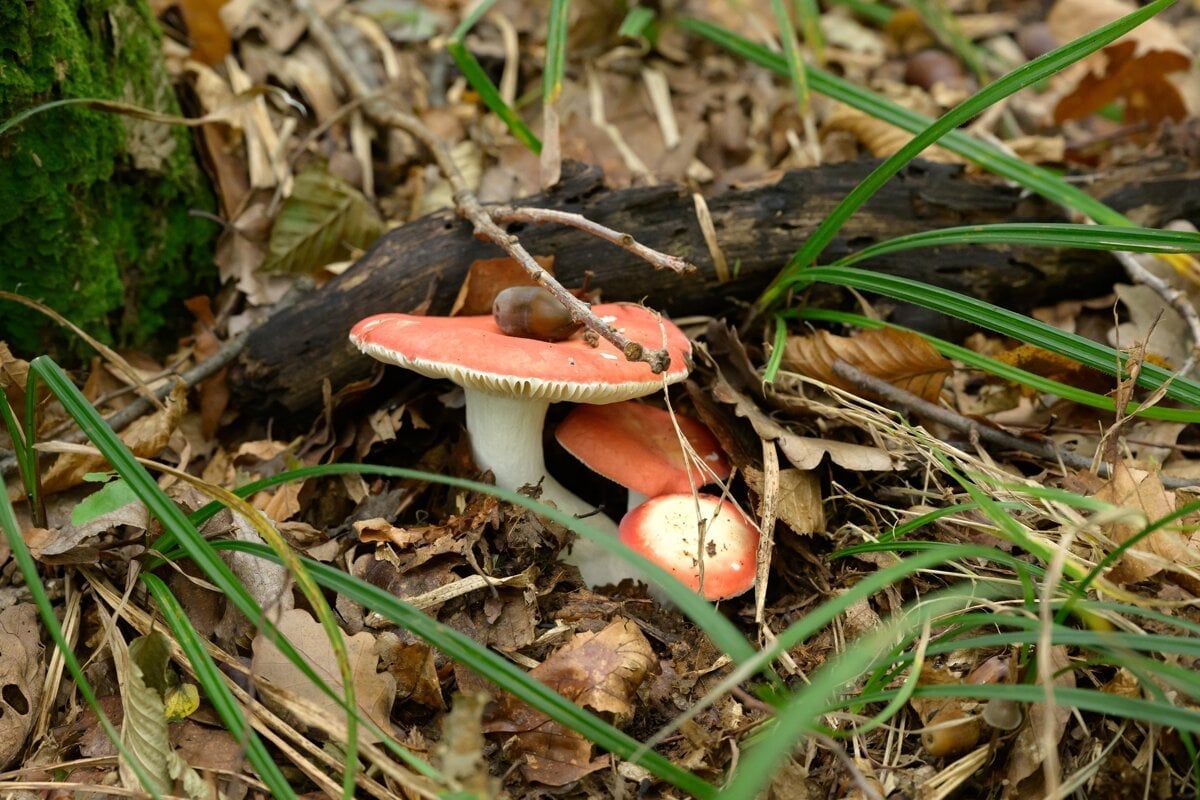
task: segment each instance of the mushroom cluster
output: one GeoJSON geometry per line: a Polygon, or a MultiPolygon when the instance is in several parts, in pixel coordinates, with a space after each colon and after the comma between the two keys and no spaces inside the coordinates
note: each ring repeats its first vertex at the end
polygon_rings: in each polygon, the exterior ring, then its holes
{"type": "Polygon", "coordinates": [[[696,491],[704,485],[726,481],[732,469],[713,433],[697,420],[636,401],[629,401],[605,406],[580,406],[573,409],[555,431],[557,442],[586,466],[629,490],[627,510],[619,525],[619,540],[710,600],[726,599],[744,593],[754,585],[759,530],[732,502],[696,491]]]}
{"type": "MultiPolygon", "coordinates": [[[[689,526],[680,507],[641,501],[649,497],[684,493],[693,510],[691,518],[693,554],[699,549],[698,529],[714,530],[707,500],[702,507],[694,501],[693,488],[727,477],[730,468],[711,434],[698,422],[677,416],[679,428],[701,459],[703,467],[688,461],[668,413],[640,403],[625,402],[654,392],[686,378],[691,345],[680,329],[640,305],[618,303],[593,305],[592,312],[633,340],[664,346],[670,355],[670,369],[656,376],[644,362],[630,362],[608,341],[588,342],[580,332],[557,342],[507,335],[492,316],[430,317],[395,313],[378,314],[358,322],[350,332],[350,341],[367,355],[429,377],[449,379],[463,388],[466,400],[466,422],[473,456],[478,467],[492,472],[498,486],[515,490],[527,485],[541,486],[541,499],[568,513],[585,518],[590,526],[627,542],[661,542],[656,530],[689,526]],[[549,404],[561,400],[580,404],[559,429],[559,441],[578,458],[631,490],[630,507],[642,505],[634,523],[618,525],[547,474],[542,447],[542,429],[549,404]],[[598,432],[602,420],[622,422],[623,433],[598,432]],[[616,473],[622,462],[636,474],[626,479],[616,473]],[[617,449],[619,438],[633,445],[628,449],[617,449]]],[[[654,549],[634,548],[696,588],[702,571],[706,598],[731,597],[753,584],[754,550],[749,550],[750,585],[729,594],[713,558],[725,546],[706,540],[703,570],[694,555],[692,563],[697,580],[689,581],[677,547],[664,563],[654,549]]],[[[589,587],[612,583],[631,576],[628,565],[585,539],[578,539],[566,561],[577,566],[589,587]]],[[[715,515],[748,524],[757,545],[757,530],[730,504],[735,513],[715,515]]],[[[733,559],[744,566],[744,553],[733,559]]]]}

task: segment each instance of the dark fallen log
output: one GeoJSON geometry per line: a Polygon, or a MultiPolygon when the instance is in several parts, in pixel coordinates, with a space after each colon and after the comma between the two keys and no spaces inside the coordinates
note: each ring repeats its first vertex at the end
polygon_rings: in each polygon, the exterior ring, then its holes
{"type": "MultiPolygon", "coordinates": [[[[589,269],[606,300],[641,300],[672,315],[736,313],[736,303],[754,299],[830,210],[872,169],[875,163],[851,163],[791,172],[772,185],[707,197],[718,238],[735,278],[719,283],[698,224],[691,195],[674,185],[608,191],[595,171],[579,169],[551,193],[521,203],[570,211],[631,235],[652,248],[688,259],[700,270],[686,276],[655,270],[625,251],[573,229],[551,225],[513,225],[509,228],[534,255],[554,255],[557,275],[567,286],[577,285],[589,269]]],[[[447,313],[471,262],[500,255],[493,245],[473,239],[468,224],[446,211],[426,217],[385,234],[350,270],[290,308],[282,311],[253,334],[231,377],[238,409],[265,414],[294,412],[320,402],[322,382],[328,378],[334,390],[369,375],[376,362],[360,355],[347,344],[347,332],[357,319],[383,311],[407,311],[427,302],[431,314],[447,313]]],[[[912,251],[878,259],[861,266],[887,273],[912,277],[1022,311],[1062,298],[1082,298],[1106,293],[1121,273],[1114,259],[1103,253],[1070,249],[975,247],[912,251]]],[[[970,177],[959,167],[917,162],[883,188],[842,230],[823,256],[823,262],[890,237],[955,225],[1064,219],[1061,208],[990,179],[970,177]]],[[[1200,183],[1181,160],[1163,159],[1113,170],[1091,181],[1087,191],[1145,224],[1156,225],[1176,217],[1200,217],[1200,183]]]]}

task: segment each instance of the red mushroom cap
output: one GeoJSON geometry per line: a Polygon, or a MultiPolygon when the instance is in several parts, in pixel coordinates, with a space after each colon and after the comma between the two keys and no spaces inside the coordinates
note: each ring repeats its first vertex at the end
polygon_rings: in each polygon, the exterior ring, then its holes
{"type": "Polygon", "coordinates": [[[555,432],[558,442],[570,453],[594,471],[633,491],[649,497],[674,493],[690,493],[693,488],[712,482],[711,474],[715,472],[717,481],[729,477],[730,467],[714,435],[700,421],[681,415],[675,415],[679,428],[699,458],[704,461],[711,473],[686,459],[669,412],[651,405],[630,401],[600,406],[578,406],[564,419],[555,432]]]}
{"type": "Polygon", "coordinates": [[[504,335],[491,316],[438,317],[388,313],[365,318],[354,326],[349,338],[361,351],[379,360],[405,367],[429,377],[449,379],[462,386],[492,393],[547,400],[587,403],[609,403],[649,394],[663,385],[678,382],[687,376],[691,344],[677,327],[646,308],[632,304],[598,304],[591,311],[631,339],[653,349],[666,345],[672,363],[662,375],[653,375],[647,363],[629,361],[609,342],[602,340],[594,347],[580,333],[562,341],[550,342],[504,335]]]}
{"type": "Polygon", "coordinates": [[[728,599],[748,591],[755,583],[759,530],[734,504],[711,495],[671,494],[653,498],[626,514],[619,525],[620,541],[669,572],[684,584],[697,591],[701,588],[698,553],[700,545],[697,505],[703,518],[708,521],[703,543],[704,557],[703,596],[710,600],[728,599]]]}

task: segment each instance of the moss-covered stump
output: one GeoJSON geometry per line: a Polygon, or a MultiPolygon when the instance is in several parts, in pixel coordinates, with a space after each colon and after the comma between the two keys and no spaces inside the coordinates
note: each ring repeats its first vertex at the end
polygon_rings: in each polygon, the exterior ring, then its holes
{"type": "MultiPolygon", "coordinates": [[[[166,323],[184,319],[178,300],[215,283],[211,254],[216,229],[212,222],[188,214],[190,209],[212,209],[212,199],[203,175],[195,164],[189,132],[183,129],[68,105],[43,111],[0,136],[0,287],[43,302],[106,342],[142,344],[166,323]]],[[[160,31],[143,0],[39,0],[28,2],[0,0],[0,121],[47,102],[69,98],[104,98],[178,115],[178,107],[162,63],[160,31]]],[[[59,350],[74,339],[41,315],[10,302],[0,301],[0,338],[29,353],[59,350]]]]}

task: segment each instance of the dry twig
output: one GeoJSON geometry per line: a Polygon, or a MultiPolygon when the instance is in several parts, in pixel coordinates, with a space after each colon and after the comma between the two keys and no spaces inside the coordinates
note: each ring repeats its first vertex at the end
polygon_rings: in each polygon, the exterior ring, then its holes
{"type": "MultiPolygon", "coordinates": [[[[549,291],[570,313],[573,319],[595,334],[607,340],[620,350],[629,361],[645,361],[657,375],[669,368],[671,358],[665,349],[649,350],[639,343],[631,340],[596,316],[585,302],[571,294],[536,262],[515,237],[502,229],[491,211],[483,206],[468,185],[446,146],[415,116],[399,109],[385,98],[376,98],[364,104],[364,110],[380,124],[405,131],[423,144],[432,155],[439,170],[450,186],[457,213],[473,225],[475,236],[494,243],[525,269],[534,280],[549,291]]],[[[305,17],[310,35],[322,49],[354,98],[367,97],[373,93],[332,31],[308,0],[294,0],[295,6],[305,17]]]]}
{"type": "MultiPolygon", "coordinates": [[[[882,398],[888,402],[938,422],[968,437],[973,441],[983,441],[1000,447],[1023,452],[1076,469],[1089,470],[1093,467],[1092,460],[1071,451],[1062,450],[1047,441],[1036,441],[1012,435],[976,422],[948,409],[929,402],[884,380],[867,373],[838,358],[831,367],[836,375],[882,398]]],[[[1196,480],[1161,475],[1162,484],[1168,488],[1178,488],[1198,485],[1196,480]]],[[[1109,464],[1101,463],[1097,472],[1104,478],[1112,474],[1109,464]]]]}

